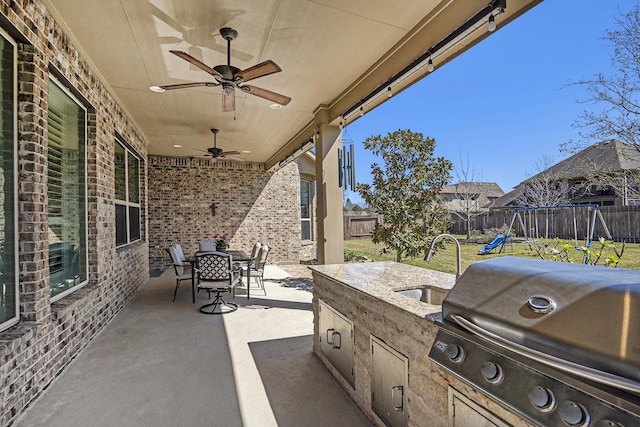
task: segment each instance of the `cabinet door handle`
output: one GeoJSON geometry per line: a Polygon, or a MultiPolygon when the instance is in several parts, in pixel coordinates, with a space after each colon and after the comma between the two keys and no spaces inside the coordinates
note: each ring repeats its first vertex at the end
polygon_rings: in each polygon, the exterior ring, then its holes
{"type": "Polygon", "coordinates": [[[335,349],[340,349],[341,347],[341,335],[339,332],[335,331],[332,334],[332,348],[335,349]],[[338,338],[338,344],[335,344],[334,337],[337,336],[338,338]]]}
{"type": "Polygon", "coordinates": [[[333,347],[333,334],[335,333],[335,329],[333,328],[329,328],[331,329],[327,329],[326,334],[326,340],[328,345],[332,345],[333,347]]]}
{"type": "Polygon", "coordinates": [[[404,403],[403,394],[404,394],[402,385],[398,385],[400,386],[395,386],[391,388],[391,404],[394,410],[398,412],[402,412],[403,410],[403,401],[404,403]],[[396,391],[400,391],[401,393],[401,397],[400,406],[397,406],[394,404],[395,400],[395,395],[396,391]]]}

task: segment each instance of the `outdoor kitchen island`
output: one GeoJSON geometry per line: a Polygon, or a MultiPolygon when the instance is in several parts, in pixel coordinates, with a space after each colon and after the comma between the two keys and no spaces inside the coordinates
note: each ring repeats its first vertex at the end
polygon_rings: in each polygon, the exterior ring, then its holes
{"type": "Polygon", "coordinates": [[[428,356],[439,328],[427,316],[440,313],[442,299],[455,283],[455,275],[435,271],[393,262],[373,262],[310,266],[313,276],[314,352],[332,373],[360,408],[376,425],[445,427],[449,425],[451,403],[455,403],[458,421],[469,420],[470,424],[450,424],[455,425],[495,425],[532,426],[477,390],[465,384],[430,360],[428,356]]]}

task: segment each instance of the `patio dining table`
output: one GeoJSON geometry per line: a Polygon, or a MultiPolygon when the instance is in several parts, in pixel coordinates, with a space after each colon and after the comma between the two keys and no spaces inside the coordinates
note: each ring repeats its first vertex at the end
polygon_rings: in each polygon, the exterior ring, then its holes
{"type": "MultiPolygon", "coordinates": [[[[231,257],[233,262],[246,263],[247,267],[247,299],[251,298],[250,297],[250,270],[249,265],[252,258],[242,250],[229,250],[225,252],[232,256],[231,257]]],[[[197,252],[194,256],[187,259],[192,265],[192,295],[193,303],[195,303],[195,273],[196,269],[197,255],[202,252],[197,252]]]]}

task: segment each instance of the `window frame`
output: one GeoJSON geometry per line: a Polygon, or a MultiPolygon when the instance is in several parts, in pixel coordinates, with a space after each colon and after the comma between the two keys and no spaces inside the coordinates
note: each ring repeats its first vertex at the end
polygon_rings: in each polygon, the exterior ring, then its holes
{"type": "MultiPolygon", "coordinates": [[[[64,291],[51,297],[51,303],[55,302],[73,293],[87,285],[89,282],[89,270],[88,262],[89,258],[88,247],[89,226],[88,221],[88,154],[88,110],[86,106],[72,91],[69,87],[54,74],[50,72],[49,77],[49,81],[53,82],[56,86],[74,101],[80,109],[84,111],[84,174],[84,190],[85,194],[84,201],[84,226],[85,232],[84,236],[85,240],[84,245],[86,279],[64,291]]],[[[50,286],[50,276],[48,276],[50,286]]]]}
{"type": "MultiPolygon", "coordinates": [[[[310,180],[302,179],[300,181],[300,186],[302,187],[303,183],[306,183],[308,187],[307,196],[308,196],[307,205],[309,216],[305,218],[302,215],[302,199],[300,204],[301,224],[301,232],[300,237],[302,241],[313,241],[313,232],[311,219],[312,217],[312,197],[311,193],[312,189],[312,183],[310,180]],[[307,239],[303,237],[303,232],[304,228],[302,226],[303,223],[308,223],[309,231],[309,238],[307,239]]],[[[302,188],[300,190],[302,194],[302,188]]]]}
{"type": "MultiPolygon", "coordinates": [[[[122,200],[117,198],[116,186],[118,181],[115,175],[115,145],[114,148],[114,209],[117,209],[117,206],[125,206],[126,231],[126,241],[122,243],[115,242],[116,248],[120,248],[143,240],[142,231],[142,213],[141,215],[142,203],[140,202],[141,196],[141,171],[142,159],[126,142],[122,136],[116,133],[115,139],[115,143],[121,146],[125,150],[124,169],[124,174],[125,196],[127,200],[122,200]],[[138,161],[138,202],[129,202],[129,156],[133,156],[138,161]],[[138,222],[139,238],[131,240],[131,227],[130,210],[131,206],[138,209],[138,222]]],[[[118,223],[117,216],[115,218],[116,228],[118,223]]],[[[115,211],[113,215],[118,215],[115,211]]],[[[117,238],[117,231],[116,234],[116,240],[117,238]]]]}
{"type": "Polygon", "coordinates": [[[13,59],[12,66],[13,80],[12,84],[13,88],[13,102],[12,106],[13,150],[12,156],[13,162],[13,167],[11,170],[13,181],[13,202],[11,205],[13,208],[13,234],[14,254],[13,258],[14,266],[14,293],[15,315],[4,321],[0,321],[0,332],[12,327],[20,321],[20,289],[18,277],[19,265],[19,239],[18,216],[19,209],[18,196],[19,185],[18,184],[18,122],[17,118],[18,102],[18,52],[17,43],[4,29],[0,28],[0,34],[7,42],[13,46],[13,59]]]}

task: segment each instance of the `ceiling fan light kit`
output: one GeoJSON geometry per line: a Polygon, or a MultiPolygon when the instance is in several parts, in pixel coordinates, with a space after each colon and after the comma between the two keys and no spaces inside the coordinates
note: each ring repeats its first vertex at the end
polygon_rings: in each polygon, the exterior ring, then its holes
{"type": "Polygon", "coordinates": [[[231,43],[238,35],[237,30],[225,27],[220,29],[221,36],[227,41],[227,64],[210,67],[186,52],[175,50],[170,50],[171,53],[213,76],[216,82],[199,82],[157,86],[151,86],[150,90],[160,93],[169,90],[197,87],[207,87],[222,86],[222,112],[228,112],[235,111],[235,88],[239,89],[246,93],[266,99],[274,103],[284,106],[290,102],[291,98],[269,90],[246,84],[248,81],[282,71],[280,67],[273,61],[267,60],[243,70],[231,65],[231,43]]]}
{"type": "Polygon", "coordinates": [[[225,112],[235,111],[235,91],[233,85],[226,83],[222,83],[223,87],[222,92],[223,93],[222,100],[222,111],[225,112]]]}

